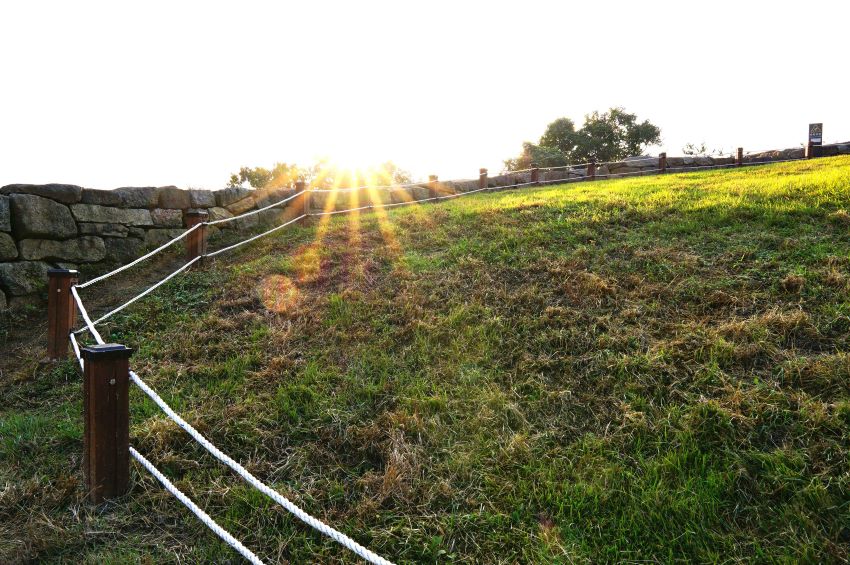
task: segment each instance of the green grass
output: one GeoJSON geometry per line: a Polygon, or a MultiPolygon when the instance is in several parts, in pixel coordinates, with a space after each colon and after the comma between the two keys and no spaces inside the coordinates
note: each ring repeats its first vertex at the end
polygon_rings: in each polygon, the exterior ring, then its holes
{"type": "MultiPolygon", "coordinates": [[[[268,237],[175,280],[115,319],[103,336],[138,349],[131,364],[172,406],[223,450],[308,510],[379,553],[399,562],[485,563],[638,561],[843,562],[850,551],[850,298],[850,157],[751,168],[566,185],[471,196],[444,203],[301,226],[268,237]]],[[[4,381],[0,409],[0,561],[79,562],[195,562],[232,560],[236,556],[135,464],[131,493],[98,509],[84,503],[80,474],[81,430],[79,380],[70,361],[53,369],[20,372],[4,381]]],[[[270,562],[354,562],[353,555],[295,520],[215,461],[133,389],[131,443],[249,548],[270,562]]]]}

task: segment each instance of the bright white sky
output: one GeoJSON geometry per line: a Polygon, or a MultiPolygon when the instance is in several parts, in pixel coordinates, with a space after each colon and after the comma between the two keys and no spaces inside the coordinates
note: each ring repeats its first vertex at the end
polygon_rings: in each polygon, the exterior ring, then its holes
{"type": "Polygon", "coordinates": [[[346,163],[367,165],[390,159],[420,178],[434,172],[442,178],[475,177],[479,167],[500,168],[502,160],[519,152],[522,140],[537,140],[548,122],[565,115],[580,124],[584,114],[619,104],[661,127],[666,151],[680,155],[683,143],[704,141],[711,147],[756,149],[799,146],[806,138],[808,122],[823,121],[825,142],[850,140],[850,111],[847,33],[850,5],[846,0],[667,2],[475,2],[462,0],[418,2],[158,2],[4,2],[0,7],[0,184],[62,182],[100,188],[134,185],[167,185],[220,188],[241,165],[270,167],[276,161],[306,163],[324,154],[346,163]]]}

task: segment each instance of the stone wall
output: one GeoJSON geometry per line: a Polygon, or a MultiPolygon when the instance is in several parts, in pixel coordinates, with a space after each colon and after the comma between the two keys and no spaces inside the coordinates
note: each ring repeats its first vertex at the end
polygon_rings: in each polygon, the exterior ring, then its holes
{"type": "MultiPolygon", "coordinates": [[[[96,190],[61,184],[34,185],[14,184],[0,188],[0,309],[43,295],[49,267],[83,268],[91,273],[102,272],[135,259],[149,249],[160,245],[184,231],[187,211],[207,210],[210,220],[227,218],[267,206],[295,193],[294,189],[251,190],[242,188],[231,188],[215,191],[195,189],[184,190],[173,187],[127,187],[110,190],[96,190]]],[[[391,204],[427,199],[433,195],[428,182],[403,188],[344,190],[336,192],[310,192],[309,208],[315,211],[341,210],[372,204],[391,204]]],[[[209,228],[249,230],[261,225],[277,224],[302,212],[304,201],[294,198],[291,209],[276,208],[209,228]]],[[[659,164],[658,157],[636,156],[617,162],[598,165],[596,176],[628,174],[654,174],[659,164]]],[[[732,157],[667,157],[667,166],[672,169],[734,164],[732,157]]],[[[539,181],[580,181],[588,176],[585,166],[539,171],[539,181]]],[[[803,148],[762,152],[745,156],[744,163],[803,158],[803,148]]],[[[476,179],[439,181],[436,194],[462,193],[477,189],[480,181],[476,179]]],[[[531,182],[531,172],[488,176],[488,186],[495,188],[531,182]]],[[[850,143],[824,146],[821,151],[824,156],[850,153],[850,143]]]]}
{"type": "MultiPolygon", "coordinates": [[[[183,190],[173,186],[159,187],[127,187],[110,190],[97,190],[62,184],[33,185],[13,184],[0,188],[0,309],[29,302],[31,297],[43,294],[49,267],[84,268],[92,272],[104,271],[137,258],[147,250],[160,245],[184,231],[186,212],[205,209],[212,220],[231,217],[282,199],[293,193],[293,189],[255,190],[236,188],[213,191],[195,189],[183,190]]],[[[230,223],[218,224],[220,228],[250,229],[261,223],[274,223],[283,211],[276,209],[262,212],[230,223]]]]}

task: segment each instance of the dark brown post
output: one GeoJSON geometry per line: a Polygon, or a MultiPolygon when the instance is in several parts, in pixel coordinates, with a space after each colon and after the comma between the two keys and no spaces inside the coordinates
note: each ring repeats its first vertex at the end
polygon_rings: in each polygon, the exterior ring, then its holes
{"type": "Polygon", "coordinates": [[[437,196],[438,184],[438,175],[429,175],[429,183],[428,181],[429,189],[429,197],[432,198],[437,196]]]}
{"type": "Polygon", "coordinates": [[[204,210],[194,210],[186,212],[185,219],[187,228],[191,228],[199,224],[201,225],[187,236],[186,249],[187,247],[187,260],[191,261],[197,257],[202,256],[206,253],[207,245],[206,229],[207,227],[205,223],[208,218],[208,212],[204,210]]]}
{"type": "Polygon", "coordinates": [[[596,168],[597,166],[595,162],[590,162],[587,166],[587,173],[588,179],[592,181],[595,180],[596,172],[596,168]]]}
{"type": "MultiPolygon", "coordinates": [[[[311,195],[309,191],[303,194],[301,198],[303,199],[303,214],[306,216],[309,216],[311,203],[311,195]]],[[[306,182],[302,180],[295,181],[295,189],[296,193],[307,190],[306,186],[306,182]]]]}
{"type": "Polygon", "coordinates": [[[743,161],[743,148],[739,147],[737,150],[736,154],[735,163],[737,165],[742,165],[743,161]]]}
{"type": "Polygon", "coordinates": [[[536,163],[532,163],[531,166],[531,182],[535,184],[539,184],[539,167],[536,163]]]}
{"type": "Polygon", "coordinates": [[[666,173],[667,163],[667,156],[666,152],[663,152],[659,154],[659,162],[658,167],[660,171],[662,174],[666,173]]]}
{"type": "Polygon", "coordinates": [[[805,156],[807,159],[811,159],[814,155],[814,145],[812,142],[808,142],[808,143],[805,150],[805,156]]]}
{"type": "Polygon", "coordinates": [[[51,360],[60,360],[66,357],[69,346],[69,335],[76,319],[76,304],[71,293],[71,287],[78,282],[78,274],[77,270],[59,269],[48,269],[48,332],[47,357],[51,360]]]}
{"type": "Polygon", "coordinates": [[[488,168],[479,168],[479,189],[487,188],[488,184],[488,168]]]}
{"type": "Polygon", "coordinates": [[[84,348],[82,352],[84,360],[84,456],[83,461],[88,499],[94,504],[126,493],[129,481],[129,404],[128,396],[129,380],[129,360],[132,350],[120,344],[104,344],[84,348]]]}

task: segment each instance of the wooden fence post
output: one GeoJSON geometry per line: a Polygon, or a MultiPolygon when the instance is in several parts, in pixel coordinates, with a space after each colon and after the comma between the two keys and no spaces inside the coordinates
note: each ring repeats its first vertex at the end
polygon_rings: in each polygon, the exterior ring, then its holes
{"type": "Polygon", "coordinates": [[[438,175],[429,175],[429,183],[428,181],[429,189],[429,198],[437,197],[438,183],[438,175]]]}
{"type": "Polygon", "coordinates": [[[658,167],[660,171],[661,175],[662,174],[666,173],[667,163],[667,156],[666,152],[663,152],[659,154],[659,162],[658,167]]]}
{"type": "Polygon", "coordinates": [[[814,144],[810,141],[809,141],[806,147],[805,152],[805,158],[807,159],[811,159],[814,155],[814,144]]]}
{"type": "Polygon", "coordinates": [[[88,499],[94,504],[126,493],[129,482],[129,360],[132,350],[120,344],[105,344],[87,347],[82,350],[84,361],[83,393],[84,403],[84,471],[88,499]]]}
{"type": "Polygon", "coordinates": [[[76,319],[76,303],[71,294],[71,287],[78,282],[78,274],[77,270],[59,269],[48,269],[48,332],[47,357],[51,360],[59,360],[66,357],[69,346],[69,335],[76,319]]]}
{"type": "MultiPolygon", "coordinates": [[[[311,195],[308,188],[306,188],[306,182],[302,180],[295,181],[295,189],[296,193],[307,190],[302,196],[303,202],[303,213],[305,216],[309,216],[311,203],[311,195]]],[[[305,223],[307,218],[305,217],[305,223]]]]}
{"type": "Polygon", "coordinates": [[[488,184],[488,168],[479,168],[479,189],[487,188],[488,184]]]}
{"type": "Polygon", "coordinates": [[[538,164],[532,162],[531,167],[531,182],[535,184],[535,185],[539,184],[539,168],[538,164]]]}
{"type": "Polygon", "coordinates": [[[205,254],[207,249],[207,227],[205,223],[208,219],[208,212],[205,210],[195,210],[186,212],[185,218],[187,228],[191,228],[199,224],[201,225],[187,236],[186,246],[187,252],[187,260],[190,261],[205,254]]]}
{"type": "Polygon", "coordinates": [[[588,179],[592,181],[595,180],[596,172],[596,163],[594,162],[590,162],[587,166],[587,175],[588,179]]]}
{"type": "Polygon", "coordinates": [[[736,153],[735,164],[739,166],[742,165],[743,161],[743,148],[739,146],[736,153]]]}

